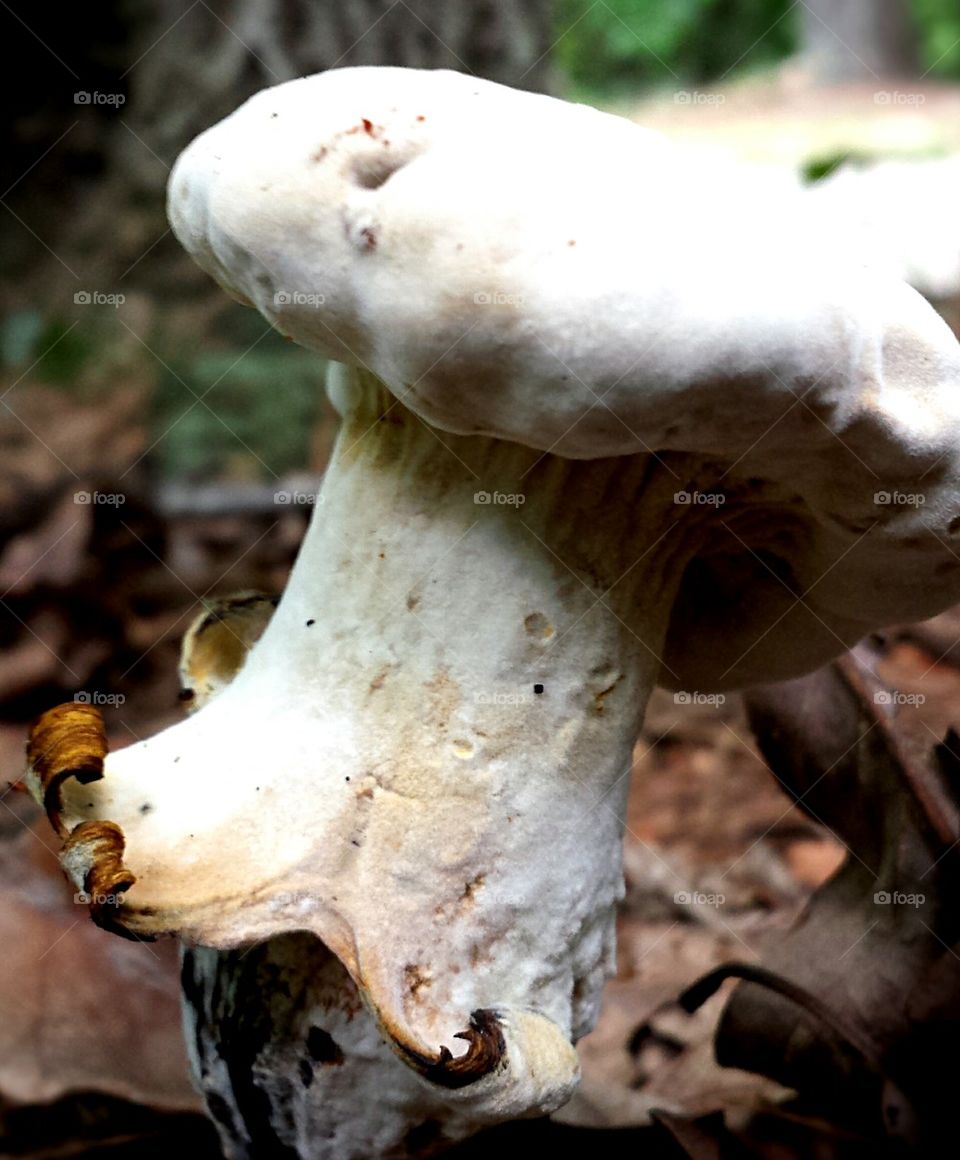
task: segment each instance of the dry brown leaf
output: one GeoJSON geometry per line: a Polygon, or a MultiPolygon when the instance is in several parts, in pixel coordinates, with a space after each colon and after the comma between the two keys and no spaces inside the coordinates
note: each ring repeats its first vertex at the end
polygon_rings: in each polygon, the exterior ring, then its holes
{"type": "Polygon", "coordinates": [[[90,923],[87,905],[76,905],[51,847],[49,827],[36,810],[17,803],[20,812],[30,813],[21,826],[7,809],[0,847],[0,1005],[0,1092],[9,1100],[26,1103],[51,1101],[71,1091],[95,1090],[163,1109],[194,1110],[202,1106],[189,1080],[180,1024],[177,946],[173,943],[141,944],[114,938],[90,923]]]}

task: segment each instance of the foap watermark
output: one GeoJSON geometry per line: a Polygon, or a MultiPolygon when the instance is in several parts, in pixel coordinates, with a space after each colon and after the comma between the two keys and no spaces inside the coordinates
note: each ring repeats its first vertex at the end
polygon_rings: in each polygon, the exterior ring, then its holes
{"type": "Polygon", "coordinates": [[[724,893],[714,892],[705,892],[697,890],[691,891],[679,891],[674,894],[674,903],[679,906],[710,906],[716,908],[723,906],[726,900],[724,893]]]}
{"type": "Polygon", "coordinates": [[[302,306],[319,306],[324,304],[327,300],[323,293],[281,289],[274,293],[273,302],[275,306],[291,305],[302,306]]]}
{"type": "Polygon", "coordinates": [[[673,502],[678,505],[690,506],[721,507],[726,501],[726,495],[721,492],[703,492],[696,490],[690,491],[682,490],[674,493],[673,502]]]}
{"type": "Polygon", "coordinates": [[[476,305],[499,305],[518,306],[523,304],[524,300],[523,295],[501,291],[481,291],[474,294],[473,300],[476,305]]]}
{"type": "Polygon", "coordinates": [[[897,90],[879,90],[874,93],[874,104],[888,106],[922,106],[926,100],[925,94],[916,92],[905,92],[897,90]]]}
{"type": "Polygon", "coordinates": [[[313,491],[301,491],[286,489],[274,493],[273,501],[276,504],[294,507],[301,506],[314,506],[323,504],[324,500],[322,495],[313,491]]]}
{"type": "Polygon", "coordinates": [[[489,506],[512,506],[517,508],[525,503],[525,495],[521,493],[504,493],[497,491],[492,492],[484,491],[476,491],[474,495],[474,504],[489,506]]]}
{"type": "Polygon", "coordinates": [[[711,106],[719,106],[725,104],[726,98],[725,94],[704,92],[697,90],[677,90],[673,96],[674,103],[680,105],[711,106]]]}
{"type": "Polygon", "coordinates": [[[74,293],[73,302],[77,305],[106,305],[118,308],[126,302],[126,296],[121,293],[110,293],[97,290],[82,290],[74,293]]]}
{"type": "Polygon", "coordinates": [[[74,493],[73,500],[75,504],[82,505],[120,507],[126,503],[126,494],[95,491],[79,491],[74,493]]]}
{"type": "Polygon", "coordinates": [[[75,693],[73,697],[74,703],[79,704],[98,706],[119,707],[125,703],[126,695],[118,693],[105,693],[98,691],[88,691],[82,690],[75,693]]]}
{"type": "Polygon", "coordinates": [[[673,702],[678,705],[705,705],[715,707],[723,706],[726,700],[725,694],[715,693],[706,693],[695,691],[678,691],[673,694],[673,702]]]}
{"type": "Polygon", "coordinates": [[[874,895],[874,904],[888,906],[909,906],[916,909],[924,905],[926,900],[924,894],[898,891],[877,891],[874,895]]]}
{"type": "Polygon", "coordinates": [[[316,908],[316,904],[310,893],[299,891],[280,892],[272,896],[270,902],[271,910],[275,912],[292,911],[302,914],[308,914],[316,908]]]}
{"type": "Polygon", "coordinates": [[[922,706],[926,701],[926,695],[921,693],[907,693],[896,690],[882,690],[875,693],[873,697],[874,703],[878,705],[897,705],[922,706]]]}
{"type": "Polygon", "coordinates": [[[895,490],[893,491],[878,491],[874,493],[873,501],[876,506],[911,506],[916,507],[923,506],[926,501],[925,493],[913,492],[902,492],[895,490]]]}
{"type": "Polygon", "coordinates": [[[116,92],[110,93],[95,91],[80,90],[74,93],[73,99],[74,105],[111,106],[118,108],[126,103],[126,94],[116,92]]]}
{"type": "Polygon", "coordinates": [[[82,890],[74,893],[74,903],[78,905],[118,906],[123,904],[125,897],[124,892],[110,893],[89,892],[82,890]]]}
{"type": "Polygon", "coordinates": [[[515,691],[497,691],[493,692],[478,692],[474,698],[474,703],[480,705],[515,706],[531,703],[533,699],[530,693],[515,691]]]}

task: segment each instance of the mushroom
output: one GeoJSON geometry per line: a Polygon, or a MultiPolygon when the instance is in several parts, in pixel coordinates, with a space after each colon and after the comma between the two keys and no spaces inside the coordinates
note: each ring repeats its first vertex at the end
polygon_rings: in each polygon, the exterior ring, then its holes
{"type": "Polygon", "coordinates": [[[185,149],[171,177],[168,208],[176,235],[205,270],[294,340],[332,360],[328,388],[343,424],[307,535],[279,606],[233,680],[188,720],[106,756],[94,709],[53,710],[34,730],[31,779],[67,843],[63,861],[77,886],[108,896],[94,918],[138,938],[175,932],[190,944],[184,982],[204,1082],[233,1156],[254,1153],[266,1134],[302,1156],[398,1155],[431,1148],[490,1122],[556,1110],[577,1084],[576,1040],[592,1028],[614,959],[614,911],[622,891],[621,838],[632,751],[650,691],[659,681],[692,694],[787,677],[813,668],[882,624],[932,615],[959,598],[960,346],[915,290],[843,253],[842,242],[812,228],[799,197],[768,205],[734,183],[703,189],[687,163],[658,137],[616,116],[448,72],[355,67],[292,81],[260,93],[185,149]],[[327,1065],[297,1080],[311,1032],[327,1065]]]}
{"type": "Polygon", "coordinates": [[[960,154],[941,156],[888,157],[869,161],[849,161],[808,189],[808,197],[820,213],[846,222],[851,233],[859,233],[865,253],[887,257],[891,268],[928,298],[943,301],[960,297],[960,224],[955,210],[960,192],[960,154]]]}

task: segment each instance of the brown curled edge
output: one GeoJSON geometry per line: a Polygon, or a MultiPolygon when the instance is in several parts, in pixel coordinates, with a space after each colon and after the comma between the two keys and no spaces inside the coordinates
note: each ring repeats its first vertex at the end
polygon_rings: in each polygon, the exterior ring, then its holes
{"type": "Polygon", "coordinates": [[[136,878],[122,863],[125,842],[120,826],[110,821],[87,821],[75,827],[66,840],[61,852],[61,861],[65,866],[74,861],[89,865],[83,876],[83,889],[94,923],[104,929],[127,938],[139,941],[138,937],[117,921],[125,892],[135,883],[136,878]]]}
{"type": "Polygon", "coordinates": [[[108,747],[102,714],[95,706],[79,703],[67,703],[47,711],[38,718],[31,729],[27,747],[28,778],[36,779],[34,788],[53,828],[64,841],[60,856],[63,868],[83,866],[83,891],[88,897],[92,919],[98,926],[127,938],[137,938],[116,920],[124,895],[137,879],[123,864],[124,836],[119,824],[103,820],[85,821],[68,831],[62,817],[61,787],[68,778],[74,777],[83,785],[102,779],[104,761],[108,747]]]}
{"type": "Polygon", "coordinates": [[[62,806],[61,787],[68,778],[74,777],[83,785],[103,778],[103,765],[107,750],[106,733],[101,713],[95,706],[79,703],[67,703],[49,710],[40,716],[31,728],[27,749],[27,767],[39,782],[41,803],[53,828],[62,839],[69,836],[61,817],[62,806]]]}
{"type": "Polygon", "coordinates": [[[402,1059],[427,1080],[447,1089],[458,1089],[468,1086],[493,1073],[506,1062],[506,1045],[498,1012],[491,1009],[478,1009],[471,1014],[468,1031],[457,1033],[454,1037],[469,1042],[468,1052],[455,1058],[447,1047],[441,1046],[436,1057],[427,1056],[411,1047],[396,1035],[391,1035],[392,1044],[402,1059]]]}

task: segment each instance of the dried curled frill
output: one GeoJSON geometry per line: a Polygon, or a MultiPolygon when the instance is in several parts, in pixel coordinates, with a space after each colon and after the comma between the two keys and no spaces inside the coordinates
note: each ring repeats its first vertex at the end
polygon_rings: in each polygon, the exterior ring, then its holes
{"type": "Polygon", "coordinates": [[[58,706],[44,713],[33,725],[28,742],[26,784],[37,801],[44,809],[51,824],[60,837],[66,837],[69,832],[62,819],[61,787],[68,778],[76,778],[79,783],[88,784],[103,777],[104,759],[107,753],[107,737],[102,715],[96,706],[75,702],[58,706]]]}
{"type": "Polygon", "coordinates": [[[64,818],[62,796],[63,785],[71,778],[84,787],[102,778],[108,742],[102,715],[96,706],[74,702],[55,707],[43,714],[32,727],[28,743],[25,782],[36,800],[44,809],[53,828],[64,841],[60,857],[65,870],[86,897],[94,921],[103,928],[129,938],[136,937],[115,919],[126,893],[137,879],[123,864],[124,838],[120,826],[108,820],[83,821],[72,824],[64,818]]]}
{"type": "Polygon", "coordinates": [[[468,1042],[468,1051],[463,1055],[455,1058],[446,1047],[442,1047],[437,1060],[426,1058],[416,1053],[404,1053],[406,1061],[428,1080],[450,1089],[462,1088],[495,1071],[504,1059],[506,1049],[500,1018],[496,1011],[480,1010],[472,1013],[468,1030],[457,1033],[455,1037],[468,1042]]]}

